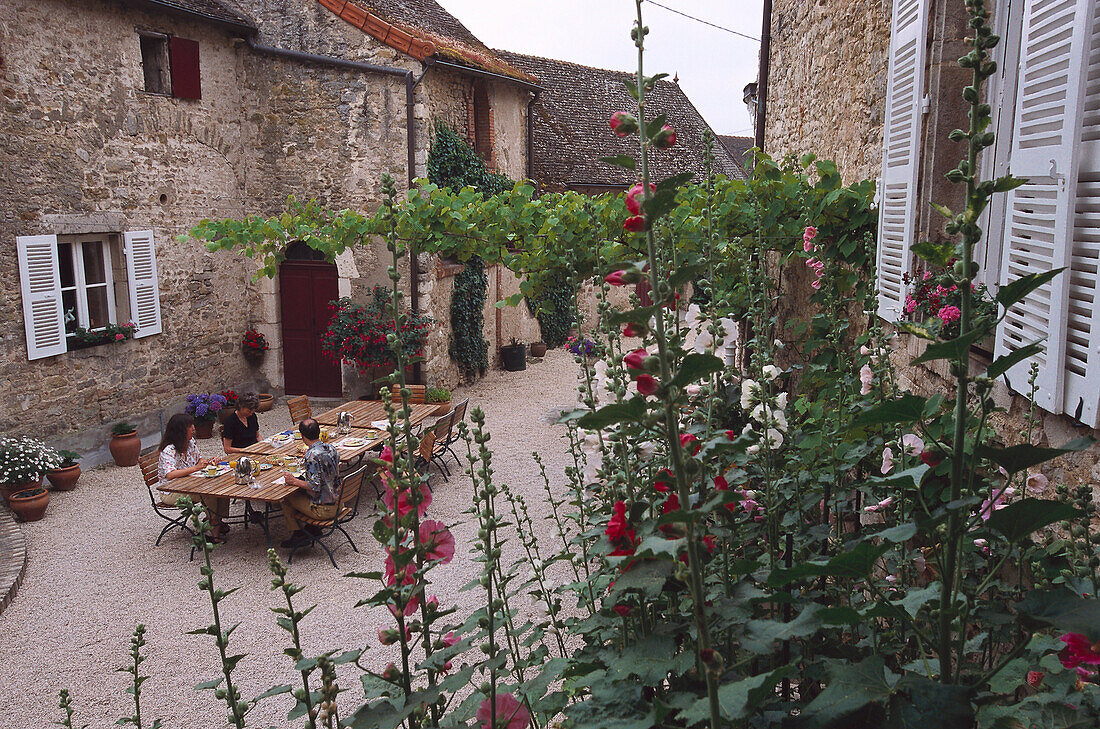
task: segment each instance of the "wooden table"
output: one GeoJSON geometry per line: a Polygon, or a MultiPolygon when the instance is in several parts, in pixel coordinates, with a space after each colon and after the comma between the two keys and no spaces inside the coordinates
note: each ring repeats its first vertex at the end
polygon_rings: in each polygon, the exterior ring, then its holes
{"type": "MultiPolygon", "coordinates": [[[[319,424],[335,426],[340,412],[345,411],[351,413],[353,426],[362,427],[368,427],[372,421],[386,420],[386,413],[382,401],[364,400],[355,400],[343,404],[313,417],[319,424]]],[[[411,413],[410,420],[415,425],[432,416],[439,408],[438,404],[410,404],[411,413]]]]}

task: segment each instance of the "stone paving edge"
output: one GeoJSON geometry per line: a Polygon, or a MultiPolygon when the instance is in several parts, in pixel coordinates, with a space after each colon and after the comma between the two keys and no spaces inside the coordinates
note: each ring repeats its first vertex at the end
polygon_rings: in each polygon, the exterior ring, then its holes
{"type": "Polygon", "coordinates": [[[4,611],[14,598],[23,579],[26,570],[27,562],[26,540],[21,528],[17,525],[10,510],[0,506],[0,614],[4,611]]]}

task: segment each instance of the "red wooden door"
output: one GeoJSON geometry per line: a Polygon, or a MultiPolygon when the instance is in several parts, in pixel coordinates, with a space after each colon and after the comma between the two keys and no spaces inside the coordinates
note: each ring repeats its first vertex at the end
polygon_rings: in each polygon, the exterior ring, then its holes
{"type": "Polygon", "coordinates": [[[285,261],[280,268],[280,288],[285,390],[288,395],[303,394],[320,397],[339,397],[342,393],[340,364],[322,352],[321,339],[331,317],[330,302],[339,298],[337,266],[328,263],[309,261],[285,261]]]}

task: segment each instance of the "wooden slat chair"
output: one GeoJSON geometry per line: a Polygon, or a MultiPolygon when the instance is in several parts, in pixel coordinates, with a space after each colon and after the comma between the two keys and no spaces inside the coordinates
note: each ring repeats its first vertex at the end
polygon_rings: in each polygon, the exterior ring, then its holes
{"type": "Polygon", "coordinates": [[[429,466],[433,461],[437,464],[445,481],[449,481],[450,471],[444,459],[447,453],[447,444],[451,438],[456,411],[452,409],[448,414],[438,419],[429,432],[433,437],[433,443],[430,455],[426,460],[429,466]]]}
{"type": "MultiPolygon", "coordinates": [[[[172,529],[177,527],[187,532],[192,538],[196,534],[187,524],[187,517],[178,505],[165,503],[154,489],[159,483],[158,469],[159,451],[155,449],[149,453],[139,457],[138,465],[146,485],[154,512],[161,518],[168,522],[156,539],[155,546],[159,546],[164,535],[172,529]]],[[[190,554],[190,560],[194,558],[195,547],[192,542],[190,554]]]]}
{"type": "Polygon", "coordinates": [[[294,555],[297,551],[319,544],[326,552],[334,568],[337,566],[333,555],[333,551],[324,541],[333,536],[337,531],[341,533],[355,552],[358,552],[357,546],[344,528],[358,513],[359,500],[364,480],[368,475],[373,476],[376,466],[372,464],[366,464],[354,472],[343,477],[337,491],[337,502],[340,506],[335,517],[328,520],[315,519],[299,513],[295,513],[295,518],[299,523],[311,526],[317,530],[317,534],[306,533],[309,539],[308,543],[292,549],[287,560],[288,564],[292,563],[294,555]]]}
{"type": "Polygon", "coordinates": [[[465,417],[469,400],[468,398],[457,404],[451,413],[450,432],[446,440],[442,445],[445,452],[450,454],[455,460],[457,465],[461,466],[461,460],[451,446],[461,440],[456,423],[463,421],[465,417]]]}
{"type": "MultiPolygon", "coordinates": [[[[426,385],[420,384],[412,384],[405,387],[410,390],[409,404],[424,404],[426,396],[426,385]]],[[[394,391],[391,395],[392,401],[396,404],[401,404],[401,397],[399,389],[395,387],[394,391]]]]}
{"type": "Polygon", "coordinates": [[[306,418],[312,417],[312,411],[308,396],[302,395],[287,400],[287,404],[292,422],[296,425],[306,418]]]}

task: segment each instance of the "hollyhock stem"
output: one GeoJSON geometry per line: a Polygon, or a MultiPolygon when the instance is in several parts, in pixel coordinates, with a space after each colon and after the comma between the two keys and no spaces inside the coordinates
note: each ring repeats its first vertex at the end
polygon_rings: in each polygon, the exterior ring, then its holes
{"type": "MultiPolygon", "coordinates": [[[[687,525],[687,550],[693,613],[697,629],[698,655],[711,651],[709,630],[703,608],[703,577],[694,520],[688,520],[687,525]]],[[[685,470],[684,450],[681,444],[676,403],[670,398],[664,398],[665,426],[673,469],[682,509],[691,510],[690,491],[685,470]]],[[[644,39],[646,31],[642,15],[642,0],[635,0],[637,17],[636,42],[638,53],[637,85],[638,89],[638,116],[640,128],[640,161],[643,189],[648,193],[650,181],[647,159],[648,138],[646,134],[644,56],[644,39]]],[[[656,316],[655,320],[661,381],[667,383],[672,381],[670,360],[663,316],[656,316]]],[[[648,253],[650,284],[656,300],[663,292],[659,287],[656,241],[651,221],[645,233],[648,253]]],[[[709,702],[711,729],[718,729],[721,725],[721,713],[717,691],[717,677],[714,671],[704,668],[709,702]]],[[[669,291],[668,296],[673,298],[675,292],[669,291]]]]}

